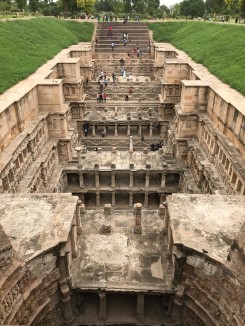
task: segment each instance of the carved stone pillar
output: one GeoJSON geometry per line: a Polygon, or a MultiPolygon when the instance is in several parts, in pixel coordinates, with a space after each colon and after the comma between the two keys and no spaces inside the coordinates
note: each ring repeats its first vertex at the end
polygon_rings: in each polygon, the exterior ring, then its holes
{"type": "Polygon", "coordinates": [[[119,125],[115,124],[115,133],[114,134],[116,138],[118,135],[118,126],[119,125]]]}
{"type": "Polygon", "coordinates": [[[148,192],[145,192],[144,205],[144,207],[148,207],[148,200],[149,202],[148,198],[149,200],[148,196],[149,196],[148,192]]]}
{"type": "Polygon", "coordinates": [[[100,185],[99,178],[99,172],[97,171],[95,171],[95,185],[96,189],[99,189],[100,185]]]}
{"type": "Polygon", "coordinates": [[[72,310],[71,298],[70,294],[70,290],[67,284],[66,278],[65,280],[64,278],[59,281],[61,296],[62,306],[62,310],[66,326],[67,325],[71,325],[72,322],[74,318],[72,310]]]}
{"type": "Polygon", "coordinates": [[[80,188],[84,188],[84,182],[83,173],[84,172],[80,171],[79,176],[79,180],[80,188]]]}
{"type": "Polygon", "coordinates": [[[99,312],[99,320],[102,321],[106,321],[107,315],[107,308],[106,293],[104,292],[99,292],[100,303],[99,312]]]}
{"type": "Polygon", "coordinates": [[[115,206],[115,191],[113,191],[112,194],[112,206],[115,206]]]}
{"type": "Polygon", "coordinates": [[[134,137],[130,136],[130,140],[129,149],[129,153],[133,153],[133,138],[134,137]]]}
{"type": "Polygon", "coordinates": [[[149,136],[152,137],[153,136],[153,132],[152,128],[152,126],[153,128],[152,123],[150,123],[149,128],[149,136]]]}
{"type": "Polygon", "coordinates": [[[116,184],[115,183],[115,172],[112,172],[111,177],[111,188],[115,188],[116,184]]]}
{"type": "Polygon", "coordinates": [[[150,173],[151,172],[146,172],[145,184],[145,188],[148,189],[149,187],[150,173]]]}
{"type": "Polygon", "coordinates": [[[130,123],[128,123],[127,128],[127,136],[130,136],[130,123]]]}
{"type": "Polygon", "coordinates": [[[76,147],[75,149],[77,153],[78,161],[78,168],[82,168],[82,161],[81,152],[82,148],[80,147],[76,147]]]}
{"type": "Polygon", "coordinates": [[[141,123],[139,123],[138,128],[138,136],[141,136],[142,134],[142,127],[141,123]]]}
{"type": "Polygon", "coordinates": [[[74,223],[71,228],[71,233],[70,237],[71,241],[72,257],[74,258],[77,257],[78,251],[77,243],[76,238],[77,240],[77,235],[76,224],[74,223]]]}
{"type": "Polygon", "coordinates": [[[130,171],[130,177],[129,188],[133,188],[133,173],[134,172],[130,171]]]}
{"type": "Polygon", "coordinates": [[[63,246],[60,251],[59,254],[59,269],[61,276],[61,277],[65,278],[69,278],[70,276],[69,268],[68,263],[68,255],[69,251],[67,249],[65,245],[61,245],[63,246]]]}
{"type": "Polygon", "coordinates": [[[143,323],[144,321],[144,294],[137,294],[137,302],[136,313],[136,317],[138,321],[143,323]]]}
{"type": "Polygon", "coordinates": [[[129,194],[129,207],[132,207],[133,205],[133,194],[131,191],[129,194]]]}
{"type": "Polygon", "coordinates": [[[164,223],[162,231],[163,235],[167,235],[168,231],[168,217],[167,212],[166,203],[164,203],[159,205],[158,213],[160,218],[164,220],[164,223]]]}
{"type": "Polygon", "coordinates": [[[181,315],[183,303],[184,297],[184,293],[185,287],[180,285],[177,286],[177,291],[176,291],[174,299],[173,297],[172,314],[172,320],[175,322],[181,322],[181,315]]]}
{"type": "Polygon", "coordinates": [[[100,192],[96,192],[96,206],[99,207],[100,205],[100,192]]]}
{"type": "Polygon", "coordinates": [[[96,131],[95,124],[92,124],[92,137],[95,137],[96,135],[96,131]]]}
{"type": "Polygon", "coordinates": [[[173,288],[175,288],[180,281],[181,277],[182,269],[185,259],[185,258],[181,252],[175,247],[174,246],[172,254],[173,260],[173,269],[174,267],[172,281],[173,288]]]}
{"type": "Polygon", "coordinates": [[[166,173],[164,172],[162,172],[161,181],[161,187],[160,185],[161,189],[163,189],[165,188],[166,178],[166,173]]]}
{"type": "Polygon", "coordinates": [[[81,234],[82,229],[81,218],[81,205],[83,205],[84,206],[80,200],[79,199],[77,208],[76,213],[76,222],[77,230],[77,234],[81,234]]]}
{"type": "Polygon", "coordinates": [[[141,220],[142,208],[142,204],[140,203],[138,203],[134,205],[134,210],[135,222],[134,233],[140,233],[141,235],[142,231],[141,220]]]}

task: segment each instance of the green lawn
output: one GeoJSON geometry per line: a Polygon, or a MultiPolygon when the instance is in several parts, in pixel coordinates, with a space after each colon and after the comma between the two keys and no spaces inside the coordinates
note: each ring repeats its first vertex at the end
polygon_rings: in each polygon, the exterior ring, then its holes
{"type": "Polygon", "coordinates": [[[177,48],[182,50],[192,57],[193,60],[202,64],[207,67],[210,72],[215,75],[221,80],[244,95],[245,95],[245,26],[239,25],[220,24],[200,22],[170,22],[168,23],[152,23],[148,26],[153,30],[154,40],[157,42],[167,42],[172,44],[177,48]]]}
{"type": "Polygon", "coordinates": [[[94,23],[81,23],[74,21],[67,21],[50,18],[37,18],[37,19],[0,22],[0,94],[18,82],[36,71],[36,69],[52,58],[64,48],[82,41],[91,41],[94,28],[94,23]]]}

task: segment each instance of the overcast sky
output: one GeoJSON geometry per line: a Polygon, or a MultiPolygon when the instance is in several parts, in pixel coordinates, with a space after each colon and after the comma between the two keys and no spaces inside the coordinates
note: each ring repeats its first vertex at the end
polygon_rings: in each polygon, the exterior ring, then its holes
{"type": "Polygon", "coordinates": [[[183,0],[160,0],[160,4],[163,4],[167,6],[167,7],[171,7],[169,6],[176,4],[174,3],[178,3],[182,1],[183,0]]]}

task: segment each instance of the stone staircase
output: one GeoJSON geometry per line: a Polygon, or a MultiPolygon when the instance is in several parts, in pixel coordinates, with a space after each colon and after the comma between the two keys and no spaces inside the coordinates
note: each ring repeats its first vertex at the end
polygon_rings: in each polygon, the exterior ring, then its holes
{"type": "Polygon", "coordinates": [[[149,32],[147,23],[131,22],[127,22],[126,24],[118,22],[106,22],[98,23],[96,35],[97,39],[96,48],[96,52],[103,53],[113,52],[120,53],[126,53],[130,52],[134,49],[138,43],[141,53],[145,54],[149,52],[148,45],[149,47],[149,32]],[[129,40],[128,42],[124,47],[123,40],[123,33],[128,33],[129,40]],[[112,25],[112,35],[108,35],[108,27],[112,25]],[[112,52],[111,45],[112,41],[115,43],[115,47],[112,52]]]}

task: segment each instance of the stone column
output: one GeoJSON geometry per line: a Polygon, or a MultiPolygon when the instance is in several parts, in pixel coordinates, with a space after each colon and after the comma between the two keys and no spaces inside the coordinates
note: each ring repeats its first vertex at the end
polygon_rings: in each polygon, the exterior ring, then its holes
{"type": "Polygon", "coordinates": [[[149,196],[148,192],[145,192],[144,205],[144,207],[148,207],[148,198],[149,200],[148,196],[149,196]]]}
{"type": "Polygon", "coordinates": [[[111,233],[111,216],[112,212],[111,208],[111,204],[105,204],[104,207],[104,221],[102,227],[102,232],[105,233],[111,233]]]}
{"type": "Polygon", "coordinates": [[[176,287],[180,281],[182,270],[182,268],[186,258],[183,255],[174,245],[172,252],[173,262],[173,268],[172,285],[173,288],[177,288],[176,287]]]}
{"type": "Polygon", "coordinates": [[[127,136],[130,136],[130,123],[128,123],[127,128],[127,136]]]}
{"type": "Polygon", "coordinates": [[[106,311],[107,309],[106,294],[105,292],[99,292],[100,303],[99,314],[99,320],[102,321],[106,321],[107,315],[107,311],[106,311]]]}
{"type": "Polygon", "coordinates": [[[131,191],[129,194],[129,207],[132,207],[133,205],[133,194],[131,191]]]}
{"type": "Polygon", "coordinates": [[[153,132],[152,128],[152,126],[153,128],[152,123],[150,123],[149,128],[149,136],[152,137],[153,136],[153,132]]]}
{"type": "Polygon", "coordinates": [[[144,321],[144,294],[137,294],[137,302],[136,313],[136,317],[138,321],[143,323],[144,321]]]}
{"type": "Polygon", "coordinates": [[[130,171],[130,177],[129,188],[133,188],[133,173],[134,172],[130,171]]]}
{"type": "Polygon", "coordinates": [[[100,205],[100,192],[96,192],[96,206],[99,207],[100,205]]]}
{"type": "Polygon", "coordinates": [[[70,277],[69,269],[68,264],[68,257],[67,257],[69,252],[67,250],[65,246],[60,250],[59,255],[59,269],[61,276],[61,277],[68,278],[70,277]]]}
{"type": "Polygon", "coordinates": [[[96,133],[95,124],[92,124],[92,137],[95,137],[96,135],[96,133]]]}
{"type": "Polygon", "coordinates": [[[141,136],[142,134],[142,126],[140,122],[138,126],[139,127],[138,132],[138,136],[141,136]]]}
{"type": "Polygon", "coordinates": [[[164,219],[164,223],[162,231],[163,235],[167,235],[168,233],[168,217],[167,212],[166,203],[162,203],[164,204],[160,204],[159,207],[158,212],[159,216],[163,221],[164,219]]]}
{"type": "Polygon", "coordinates": [[[83,205],[84,206],[80,200],[79,199],[77,208],[76,213],[76,217],[77,233],[78,235],[81,234],[82,229],[81,216],[81,205],[83,205]]]}
{"type": "Polygon", "coordinates": [[[160,188],[163,189],[165,188],[166,178],[166,173],[164,172],[162,172],[161,179],[161,184],[160,188]]]}
{"type": "Polygon", "coordinates": [[[115,191],[113,191],[112,194],[112,206],[115,206],[115,191]]]}
{"type": "Polygon", "coordinates": [[[73,258],[77,257],[78,252],[77,241],[76,242],[77,235],[76,224],[74,223],[71,228],[71,232],[70,236],[71,242],[72,256],[73,258]]]}
{"type": "Polygon", "coordinates": [[[172,320],[175,322],[181,322],[181,316],[182,308],[183,304],[184,296],[185,287],[180,285],[178,285],[177,288],[177,290],[173,299],[172,312],[172,320]]]}
{"type": "Polygon", "coordinates": [[[74,318],[72,310],[71,298],[70,294],[70,290],[67,284],[67,283],[66,279],[62,278],[63,279],[60,279],[59,283],[61,295],[62,306],[62,310],[65,322],[66,325],[70,325],[72,322],[74,318]]]}
{"type": "Polygon", "coordinates": [[[114,134],[116,138],[118,135],[118,126],[116,122],[115,127],[115,134],[114,134]]]}
{"type": "Polygon", "coordinates": [[[65,172],[63,172],[63,179],[64,187],[66,188],[68,186],[67,173],[65,172]]]}
{"type": "Polygon", "coordinates": [[[112,172],[111,175],[111,188],[115,188],[116,184],[115,183],[115,172],[112,172]]]}
{"type": "Polygon", "coordinates": [[[134,210],[135,222],[134,233],[138,233],[141,234],[142,232],[141,220],[142,208],[142,204],[140,203],[138,203],[134,205],[134,210]]]}
{"type": "Polygon", "coordinates": [[[79,180],[80,188],[84,188],[84,184],[83,173],[84,172],[80,171],[79,176],[79,180]]]}
{"type": "Polygon", "coordinates": [[[150,173],[148,170],[146,173],[145,186],[145,188],[148,189],[149,187],[150,173]]]}
{"type": "Polygon", "coordinates": [[[75,149],[77,153],[78,161],[78,168],[82,168],[82,164],[81,151],[81,147],[76,147],[75,149]]]}
{"type": "Polygon", "coordinates": [[[99,189],[100,185],[99,178],[99,172],[97,171],[95,171],[95,185],[96,189],[99,189]]]}
{"type": "Polygon", "coordinates": [[[134,137],[130,136],[130,140],[129,149],[129,153],[133,153],[133,138],[134,137]]]}

